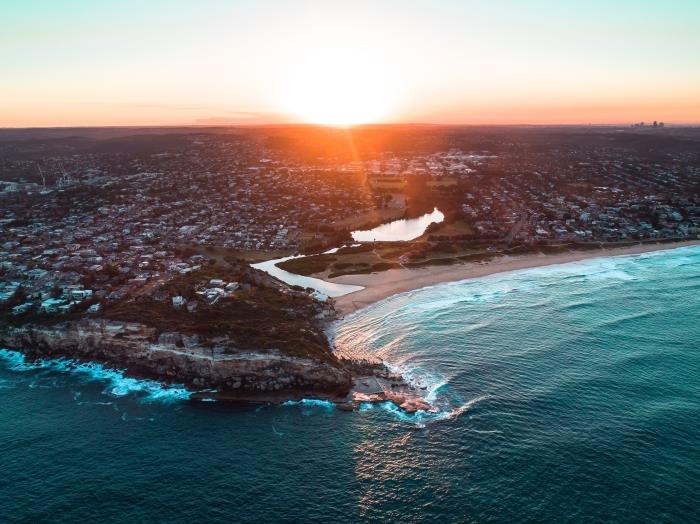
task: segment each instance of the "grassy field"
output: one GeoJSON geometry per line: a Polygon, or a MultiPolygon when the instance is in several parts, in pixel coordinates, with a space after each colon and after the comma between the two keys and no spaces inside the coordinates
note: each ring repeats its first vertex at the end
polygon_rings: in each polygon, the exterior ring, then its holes
{"type": "Polygon", "coordinates": [[[439,224],[433,231],[422,236],[417,240],[427,240],[429,236],[446,237],[453,237],[473,234],[473,231],[469,224],[462,221],[457,221],[455,222],[439,224]]]}
{"type": "Polygon", "coordinates": [[[295,274],[304,275],[310,275],[314,273],[319,273],[325,271],[337,258],[333,255],[327,255],[321,254],[319,255],[314,255],[301,258],[292,259],[275,264],[280,268],[295,274]]]}

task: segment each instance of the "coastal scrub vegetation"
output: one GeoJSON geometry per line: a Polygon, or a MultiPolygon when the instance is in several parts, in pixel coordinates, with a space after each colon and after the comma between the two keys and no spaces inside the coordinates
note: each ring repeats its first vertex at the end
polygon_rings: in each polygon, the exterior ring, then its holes
{"type": "Polygon", "coordinates": [[[104,310],[103,316],[113,320],[145,323],[159,332],[171,332],[176,331],[189,336],[196,335],[203,341],[215,342],[227,339],[228,351],[273,350],[292,356],[308,357],[332,363],[336,362],[324,333],[321,319],[326,313],[330,316],[329,306],[319,302],[304,292],[287,287],[260,271],[242,265],[232,269],[224,269],[219,265],[174,278],[168,282],[155,294],[143,295],[111,305],[104,310]],[[237,283],[235,291],[212,302],[199,294],[213,280],[237,283]],[[182,297],[186,303],[181,307],[173,307],[172,297],[182,297]],[[196,308],[186,306],[196,303],[196,308]]]}

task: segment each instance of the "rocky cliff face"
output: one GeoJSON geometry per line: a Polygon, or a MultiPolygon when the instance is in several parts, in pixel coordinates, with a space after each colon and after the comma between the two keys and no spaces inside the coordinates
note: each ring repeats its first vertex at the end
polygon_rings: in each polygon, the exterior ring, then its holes
{"type": "Polygon", "coordinates": [[[156,330],[143,324],[99,319],[84,319],[55,325],[28,324],[17,326],[0,324],[0,347],[22,351],[31,358],[54,358],[63,357],[102,362],[134,374],[174,383],[181,383],[196,389],[215,389],[245,393],[270,392],[299,389],[323,392],[347,393],[352,384],[350,373],[341,367],[312,359],[287,356],[275,350],[263,351],[235,350],[228,339],[224,337],[205,344],[196,336],[188,337],[176,332],[157,334],[156,330]]]}

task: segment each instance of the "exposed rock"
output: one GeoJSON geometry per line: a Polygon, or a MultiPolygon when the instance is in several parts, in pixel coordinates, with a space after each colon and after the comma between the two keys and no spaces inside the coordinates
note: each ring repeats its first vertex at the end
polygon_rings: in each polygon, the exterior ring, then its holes
{"type": "Polygon", "coordinates": [[[196,336],[187,337],[175,332],[159,333],[144,324],[85,318],[80,320],[53,325],[27,324],[19,326],[0,324],[0,346],[20,350],[31,358],[48,358],[67,357],[85,361],[94,360],[125,370],[129,373],[174,383],[182,383],[190,387],[251,392],[270,392],[296,388],[312,391],[346,393],[351,387],[351,374],[342,367],[308,358],[288,356],[276,351],[241,351],[233,348],[225,337],[208,345],[202,344],[196,336]]]}

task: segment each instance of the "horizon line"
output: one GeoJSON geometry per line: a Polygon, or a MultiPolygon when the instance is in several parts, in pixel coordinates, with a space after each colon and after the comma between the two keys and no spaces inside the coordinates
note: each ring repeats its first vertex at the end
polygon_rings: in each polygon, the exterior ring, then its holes
{"type": "MultiPolygon", "coordinates": [[[[232,123],[210,124],[197,123],[169,124],[106,124],[84,125],[45,125],[23,126],[0,126],[0,130],[72,129],[96,129],[101,128],[124,129],[148,129],[201,128],[205,129],[218,128],[269,128],[292,127],[310,127],[334,129],[352,129],[372,127],[408,127],[412,126],[433,127],[626,127],[631,128],[640,123],[644,123],[646,127],[653,127],[654,120],[648,121],[597,123],[441,123],[419,122],[394,122],[368,123],[348,125],[333,125],[316,123],[296,122],[274,123],[232,123]]],[[[664,127],[700,127],[700,122],[672,122],[657,120],[658,123],[663,123],[664,127]]]]}

